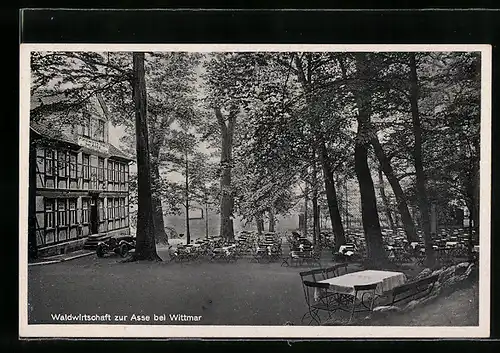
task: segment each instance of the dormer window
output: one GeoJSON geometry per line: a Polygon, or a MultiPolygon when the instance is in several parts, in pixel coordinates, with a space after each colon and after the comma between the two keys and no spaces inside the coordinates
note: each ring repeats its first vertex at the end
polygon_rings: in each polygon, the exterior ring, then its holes
{"type": "Polygon", "coordinates": [[[105,123],[104,121],[99,119],[98,121],[97,119],[97,126],[95,134],[95,139],[99,141],[104,142],[104,137],[105,123]]]}
{"type": "Polygon", "coordinates": [[[90,137],[90,118],[84,118],[82,121],[82,135],[85,137],[90,137]]]}

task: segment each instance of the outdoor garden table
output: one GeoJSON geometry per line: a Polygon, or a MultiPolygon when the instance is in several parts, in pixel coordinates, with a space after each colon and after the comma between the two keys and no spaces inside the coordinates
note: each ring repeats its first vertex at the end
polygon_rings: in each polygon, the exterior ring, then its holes
{"type": "MultiPolygon", "coordinates": [[[[354,286],[359,285],[377,284],[375,292],[376,295],[381,295],[405,283],[407,279],[405,274],[400,272],[372,270],[366,270],[362,271],[354,272],[324,280],[318,281],[320,283],[325,283],[329,284],[328,292],[354,296],[355,291],[354,286]]],[[[358,299],[362,299],[362,293],[358,293],[358,299]]],[[[319,297],[319,292],[314,295],[319,297]]]]}
{"type": "Polygon", "coordinates": [[[236,245],[227,245],[229,246],[224,246],[220,249],[226,253],[226,255],[230,255],[229,254],[232,250],[236,248],[236,245]]]}
{"type": "Polygon", "coordinates": [[[343,253],[347,251],[351,251],[354,250],[354,246],[352,245],[341,245],[339,248],[338,252],[341,253],[343,253]]]}
{"type": "Polygon", "coordinates": [[[411,242],[410,244],[411,248],[415,249],[417,246],[422,245],[418,242],[411,242]]]}
{"type": "Polygon", "coordinates": [[[403,248],[398,246],[387,246],[388,256],[390,258],[395,258],[397,253],[403,251],[403,248]]]}

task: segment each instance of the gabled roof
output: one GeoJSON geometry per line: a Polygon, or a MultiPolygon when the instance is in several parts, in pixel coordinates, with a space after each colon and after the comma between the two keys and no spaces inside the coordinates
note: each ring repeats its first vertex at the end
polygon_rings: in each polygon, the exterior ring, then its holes
{"type": "Polygon", "coordinates": [[[78,145],[77,141],[76,136],[69,135],[64,133],[59,129],[55,128],[51,128],[51,126],[42,123],[30,121],[30,129],[39,135],[49,139],[51,139],[76,145],[78,145]]]}
{"type": "Polygon", "coordinates": [[[110,143],[108,143],[109,147],[109,152],[112,158],[113,157],[117,157],[131,161],[134,161],[134,159],[129,156],[119,149],[112,144],[110,143]]]}
{"type": "MultiPolygon", "coordinates": [[[[74,145],[79,146],[78,140],[76,135],[66,133],[56,127],[52,128],[44,123],[30,121],[30,129],[34,132],[40,136],[50,139],[74,145]]],[[[107,144],[108,146],[109,157],[115,157],[129,161],[134,161],[134,159],[116,147],[112,144],[108,142],[107,144]]]]}
{"type": "Polygon", "coordinates": [[[30,108],[33,109],[38,107],[43,104],[44,105],[48,105],[56,103],[63,101],[65,97],[64,94],[58,94],[50,96],[42,96],[38,94],[34,93],[36,94],[31,95],[30,102],[30,108]]]}

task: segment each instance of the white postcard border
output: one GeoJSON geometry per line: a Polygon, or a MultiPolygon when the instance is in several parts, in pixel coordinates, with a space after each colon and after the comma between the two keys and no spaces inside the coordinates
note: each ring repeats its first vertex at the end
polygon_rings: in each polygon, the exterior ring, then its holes
{"type": "Polygon", "coordinates": [[[490,239],[491,191],[491,45],[462,44],[424,45],[383,45],[279,44],[20,44],[20,132],[19,149],[20,153],[19,178],[19,336],[23,338],[117,338],[121,337],[150,338],[282,338],[286,339],[321,338],[477,338],[490,337],[490,270],[491,244],[490,239]],[[479,326],[469,327],[456,327],[340,326],[220,326],[168,325],[108,325],[66,324],[62,325],[28,324],[28,295],[27,286],[28,260],[27,256],[28,212],[29,121],[30,103],[30,55],[32,51],[173,51],[196,52],[231,51],[338,51],[396,52],[405,51],[438,52],[443,51],[474,51],[481,52],[481,101],[480,222],[480,242],[481,246],[479,290],[479,326]]]}

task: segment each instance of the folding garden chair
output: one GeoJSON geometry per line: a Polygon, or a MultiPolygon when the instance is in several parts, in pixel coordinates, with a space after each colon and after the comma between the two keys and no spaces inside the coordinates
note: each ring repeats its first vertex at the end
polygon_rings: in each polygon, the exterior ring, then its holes
{"type": "Polygon", "coordinates": [[[299,272],[302,281],[306,280],[316,282],[324,279],[324,269],[322,268],[318,268],[310,270],[299,272]]]}
{"type": "MultiPolygon", "coordinates": [[[[300,256],[299,255],[299,249],[293,248],[290,250],[289,259],[290,263],[289,264],[291,266],[293,266],[294,260],[296,264],[300,264],[301,260],[300,256]]],[[[288,264],[288,260],[287,263],[288,264]]]]}
{"type": "Polygon", "coordinates": [[[317,291],[325,291],[329,288],[329,284],[310,281],[306,280],[302,282],[306,303],[308,307],[308,311],[305,313],[301,319],[301,324],[305,324],[304,323],[308,317],[309,318],[308,325],[314,322],[321,326],[321,321],[320,312],[325,312],[328,314],[328,318],[331,318],[331,313],[336,309],[331,304],[327,297],[323,296],[316,296],[317,291]]]}
{"type": "Polygon", "coordinates": [[[377,287],[377,283],[373,284],[363,285],[354,285],[354,294],[352,304],[351,314],[349,319],[349,323],[351,323],[355,313],[359,312],[363,312],[372,311],[376,295],[375,291],[377,287]]]}
{"type": "Polygon", "coordinates": [[[336,264],[330,267],[324,268],[324,272],[323,274],[325,279],[336,277],[340,275],[340,269],[343,269],[343,274],[347,274],[348,263],[339,263],[341,264],[336,264]]]}

